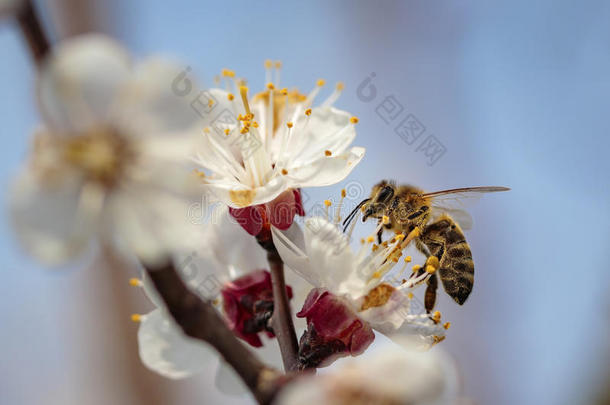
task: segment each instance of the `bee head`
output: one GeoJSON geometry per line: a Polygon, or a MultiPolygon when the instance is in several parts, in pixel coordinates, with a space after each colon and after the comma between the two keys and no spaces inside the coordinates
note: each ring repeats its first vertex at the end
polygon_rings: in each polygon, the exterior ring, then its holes
{"type": "Polygon", "coordinates": [[[394,196],[396,186],[391,182],[384,180],[373,187],[370,199],[364,206],[363,222],[371,216],[380,217],[385,213],[389,206],[390,202],[394,196]]]}

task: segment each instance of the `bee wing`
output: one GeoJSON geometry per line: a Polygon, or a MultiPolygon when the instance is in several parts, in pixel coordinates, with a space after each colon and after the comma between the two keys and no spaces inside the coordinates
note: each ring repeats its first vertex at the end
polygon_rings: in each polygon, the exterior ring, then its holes
{"type": "Polygon", "coordinates": [[[471,215],[465,210],[480,199],[484,194],[494,192],[506,191],[511,190],[509,188],[491,186],[493,187],[478,187],[460,188],[427,193],[423,196],[432,198],[431,207],[432,218],[434,219],[445,213],[450,215],[464,230],[471,229],[473,221],[471,215]]]}

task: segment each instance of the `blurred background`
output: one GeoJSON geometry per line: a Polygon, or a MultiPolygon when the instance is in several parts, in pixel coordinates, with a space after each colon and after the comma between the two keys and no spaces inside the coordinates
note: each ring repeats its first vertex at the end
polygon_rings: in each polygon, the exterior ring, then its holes
{"type": "MultiPolygon", "coordinates": [[[[264,86],[263,60],[269,58],[283,61],[282,84],[308,92],[318,78],[347,84],[338,106],[360,117],[356,145],[367,147],[367,156],[346,181],[338,186],[308,191],[307,207],[338,193],[342,186],[357,184],[365,192],[383,177],[431,190],[476,185],[508,185],[513,191],[487,197],[471,210],[476,225],[467,234],[477,266],[476,286],[468,302],[461,308],[442,295],[438,306],[452,323],[448,339],[440,345],[454,357],[463,376],[464,394],[478,404],[571,404],[608,403],[610,301],[608,297],[610,225],[610,119],[610,3],[601,0],[577,2],[557,0],[498,2],[476,1],[400,2],[396,1],[228,2],[136,0],[129,1],[55,0],[35,3],[53,39],[91,30],[105,32],[121,41],[140,58],[153,53],[169,54],[210,82],[225,66],[248,78],[252,90],[264,86]]],[[[173,383],[146,370],[138,360],[136,339],[137,326],[129,321],[129,314],[150,309],[145,300],[127,286],[128,274],[95,261],[64,271],[47,271],[23,255],[12,236],[8,215],[0,216],[0,351],[0,404],[153,404],[252,403],[248,398],[237,399],[215,392],[213,373],[173,383]]],[[[39,120],[33,101],[34,68],[14,22],[0,25],[2,146],[0,150],[0,178],[4,202],[10,181],[26,154],[29,134],[39,120]]]]}

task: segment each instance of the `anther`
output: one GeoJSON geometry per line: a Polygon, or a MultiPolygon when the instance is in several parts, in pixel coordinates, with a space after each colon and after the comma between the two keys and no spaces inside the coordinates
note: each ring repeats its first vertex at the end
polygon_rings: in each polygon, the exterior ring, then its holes
{"type": "Polygon", "coordinates": [[[138,323],[142,321],[142,316],[139,314],[132,314],[130,318],[131,318],[132,321],[138,323]]]}
{"type": "Polygon", "coordinates": [[[225,135],[229,135],[230,131],[229,127],[228,129],[227,127],[224,131],[225,135]]]}
{"type": "Polygon", "coordinates": [[[374,242],[374,237],[372,236],[368,236],[366,240],[366,242],[370,243],[374,242]]]}
{"type": "Polygon", "coordinates": [[[329,150],[327,150],[323,153],[325,153],[325,156],[330,157],[332,154],[333,153],[329,150]]]}
{"type": "Polygon", "coordinates": [[[344,88],[344,83],[342,82],[338,82],[336,85],[336,90],[338,91],[342,91],[344,88]]]}
{"type": "Polygon", "coordinates": [[[141,280],[140,280],[136,278],[130,278],[129,281],[129,285],[136,287],[137,286],[141,286],[142,284],[141,280]]]}
{"type": "Polygon", "coordinates": [[[440,321],[441,317],[441,313],[439,311],[435,311],[432,316],[432,320],[436,323],[438,323],[440,321]]]}
{"type": "Polygon", "coordinates": [[[346,197],[346,189],[342,189],[341,192],[341,197],[344,198],[346,197]]]}
{"type": "Polygon", "coordinates": [[[245,86],[240,86],[240,92],[242,100],[243,103],[247,114],[251,114],[247,96],[248,90],[249,89],[245,86]]]}
{"type": "Polygon", "coordinates": [[[421,265],[414,265],[412,268],[412,270],[414,273],[419,271],[422,267],[421,265]]]}
{"type": "Polygon", "coordinates": [[[407,264],[408,263],[412,261],[412,257],[410,256],[406,256],[404,260],[407,264]]]}
{"type": "Polygon", "coordinates": [[[275,88],[276,87],[272,84],[274,83],[267,83],[266,87],[270,90],[274,90],[275,88]]]}
{"type": "Polygon", "coordinates": [[[325,85],[325,80],[323,79],[319,79],[316,84],[317,84],[317,86],[321,87],[325,85]]]}
{"type": "Polygon", "coordinates": [[[268,59],[264,61],[264,67],[268,69],[272,68],[273,64],[274,63],[270,60],[268,59]]]}
{"type": "Polygon", "coordinates": [[[229,101],[233,101],[234,99],[234,95],[230,93],[228,93],[227,97],[229,101]]]}
{"type": "Polygon", "coordinates": [[[282,175],[287,175],[288,173],[289,172],[285,169],[282,169],[281,171],[282,175]]]}
{"type": "Polygon", "coordinates": [[[389,217],[385,215],[382,218],[383,225],[384,224],[388,224],[390,221],[389,217]]]}
{"type": "Polygon", "coordinates": [[[350,118],[350,122],[353,124],[357,124],[359,121],[360,120],[356,117],[354,116],[350,118]]]}
{"type": "Polygon", "coordinates": [[[305,111],[305,115],[310,116],[312,112],[312,110],[313,109],[309,108],[305,111]]]}
{"type": "Polygon", "coordinates": [[[447,322],[443,324],[444,329],[448,330],[450,328],[451,324],[450,322],[447,322]]]}
{"type": "Polygon", "coordinates": [[[287,125],[288,128],[292,128],[293,127],[293,123],[292,122],[288,122],[287,125]]]}
{"type": "Polygon", "coordinates": [[[327,199],[327,200],[324,201],[325,206],[330,207],[332,205],[331,201],[327,199]]]}

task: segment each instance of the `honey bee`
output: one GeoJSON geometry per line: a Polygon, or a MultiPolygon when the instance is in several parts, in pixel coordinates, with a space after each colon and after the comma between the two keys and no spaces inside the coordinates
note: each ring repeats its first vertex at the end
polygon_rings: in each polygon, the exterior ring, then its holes
{"type": "MultiPolygon", "coordinates": [[[[359,211],[363,212],[363,222],[370,218],[376,218],[381,222],[385,217],[385,223],[377,235],[380,244],[384,229],[407,235],[417,229],[418,233],[414,240],[417,249],[428,257],[435,256],[439,262],[438,270],[428,278],[424,301],[425,308],[430,313],[434,307],[438,285],[437,272],[445,290],[460,306],[465,302],[472,290],[474,281],[474,264],[470,247],[467,243],[462,229],[469,229],[472,223],[471,216],[460,206],[464,200],[480,197],[485,193],[508,191],[507,187],[473,187],[452,189],[428,193],[411,185],[398,186],[393,182],[384,180],[373,187],[370,197],[360,202],[344,221],[344,231],[359,211]]],[[[423,274],[423,267],[416,275],[423,274]]]]}

